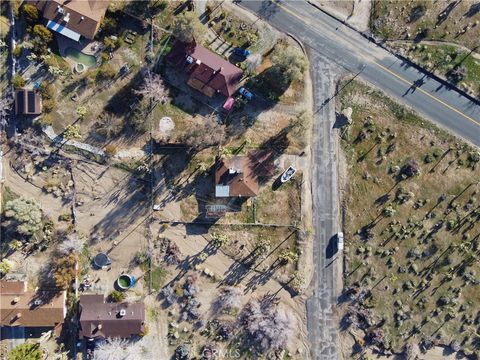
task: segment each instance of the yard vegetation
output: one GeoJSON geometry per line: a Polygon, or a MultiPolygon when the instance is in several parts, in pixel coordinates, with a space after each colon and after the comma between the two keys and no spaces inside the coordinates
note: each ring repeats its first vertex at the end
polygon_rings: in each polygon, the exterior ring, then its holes
{"type": "Polygon", "coordinates": [[[448,2],[414,1],[400,2],[387,0],[389,1],[373,1],[370,26],[374,34],[384,39],[389,40],[388,45],[404,54],[415,62],[445,79],[476,97],[480,96],[480,57],[477,40],[480,36],[480,7],[478,3],[470,1],[465,2],[459,1],[448,2]]]}
{"type": "Polygon", "coordinates": [[[478,204],[480,171],[480,156],[478,150],[447,134],[422,118],[363,83],[352,81],[342,91],[340,105],[342,110],[352,108],[351,124],[342,128],[342,146],[348,162],[348,181],[344,198],[346,250],[345,254],[344,293],[346,301],[342,327],[360,330],[360,349],[364,344],[386,351],[401,352],[416,347],[425,351],[438,344],[449,346],[466,354],[479,354],[476,330],[478,324],[479,282],[476,276],[479,272],[478,258],[480,246],[480,209],[478,204]]]}

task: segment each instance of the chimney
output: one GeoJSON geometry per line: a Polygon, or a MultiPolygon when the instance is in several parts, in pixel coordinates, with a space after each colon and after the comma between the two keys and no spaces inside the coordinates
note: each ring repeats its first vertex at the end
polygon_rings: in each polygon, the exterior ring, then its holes
{"type": "Polygon", "coordinates": [[[12,301],[12,304],[14,304],[18,303],[19,299],[18,297],[14,297],[12,301]]]}
{"type": "Polygon", "coordinates": [[[100,324],[97,326],[97,330],[101,330],[102,328],[102,324],[100,324]]]}
{"type": "Polygon", "coordinates": [[[68,23],[70,19],[70,13],[67,13],[65,17],[64,16],[64,21],[68,23]]]}
{"type": "Polygon", "coordinates": [[[218,68],[220,69],[214,71],[214,74],[221,73],[221,72],[223,69],[223,67],[218,68]]]}
{"type": "Polygon", "coordinates": [[[237,173],[235,172],[237,172],[235,168],[231,167],[230,169],[229,167],[229,174],[231,174],[232,175],[237,173]]]}

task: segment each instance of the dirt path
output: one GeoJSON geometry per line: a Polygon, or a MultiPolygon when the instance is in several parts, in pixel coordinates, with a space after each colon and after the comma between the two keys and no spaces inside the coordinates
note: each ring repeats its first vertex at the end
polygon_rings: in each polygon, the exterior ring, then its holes
{"type": "Polygon", "coordinates": [[[386,43],[393,46],[398,45],[427,45],[450,46],[454,47],[459,50],[469,53],[471,52],[471,56],[478,60],[480,60],[480,53],[475,52],[468,48],[459,44],[446,41],[427,40],[419,41],[421,42],[416,42],[412,40],[387,40],[386,43]]]}
{"type": "Polygon", "coordinates": [[[354,0],[353,5],[353,14],[347,17],[347,22],[352,26],[359,31],[363,32],[369,30],[369,23],[371,7],[371,0],[354,0]]]}

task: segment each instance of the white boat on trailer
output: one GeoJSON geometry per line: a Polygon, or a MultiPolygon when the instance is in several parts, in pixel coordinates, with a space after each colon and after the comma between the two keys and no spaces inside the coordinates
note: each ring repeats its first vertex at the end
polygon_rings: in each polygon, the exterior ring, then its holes
{"type": "Polygon", "coordinates": [[[284,183],[288,181],[293,177],[296,172],[296,170],[293,166],[289,166],[289,168],[282,174],[281,178],[281,182],[284,183]]]}

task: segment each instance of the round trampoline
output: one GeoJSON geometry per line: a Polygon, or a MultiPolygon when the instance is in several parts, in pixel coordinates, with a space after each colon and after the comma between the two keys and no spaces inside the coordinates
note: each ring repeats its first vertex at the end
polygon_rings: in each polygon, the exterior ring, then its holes
{"type": "Polygon", "coordinates": [[[103,268],[111,264],[111,261],[106,254],[102,253],[98,253],[94,258],[94,260],[93,261],[95,266],[99,268],[103,268]]]}

